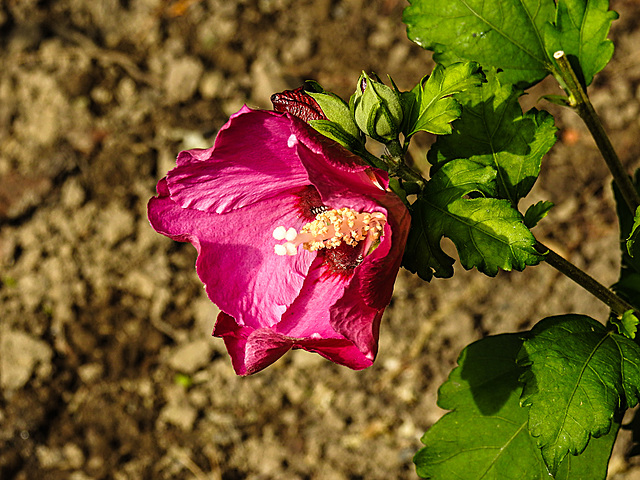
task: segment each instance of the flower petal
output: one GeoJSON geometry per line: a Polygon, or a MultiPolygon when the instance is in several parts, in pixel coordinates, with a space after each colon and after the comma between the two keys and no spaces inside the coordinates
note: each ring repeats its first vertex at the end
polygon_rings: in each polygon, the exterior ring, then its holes
{"type": "Polygon", "coordinates": [[[221,311],[212,335],[223,338],[232,362],[235,372],[239,375],[249,375],[257,372],[272,364],[294,346],[292,341],[265,328],[255,330],[251,328],[238,325],[232,317],[221,311]]]}
{"type": "Polygon", "coordinates": [[[289,337],[302,338],[344,338],[342,334],[337,333],[331,324],[329,310],[329,306],[333,305],[343,294],[349,281],[337,275],[327,275],[320,256],[317,256],[310,268],[299,295],[286,311],[276,328],[278,333],[289,337]]]}
{"type": "Polygon", "coordinates": [[[250,110],[244,106],[220,131],[212,148],[205,150],[196,149],[181,152],[177,162],[178,166],[167,174],[167,183],[173,200],[181,206],[209,212],[223,213],[277,196],[295,187],[299,188],[309,184],[308,176],[293,150],[291,119],[281,113],[250,110]]]}
{"type": "Polygon", "coordinates": [[[316,187],[324,203],[334,208],[348,207],[358,211],[366,211],[371,213],[378,211],[387,214],[376,199],[388,194],[374,184],[367,173],[370,167],[356,162],[361,160],[337,144],[328,145],[316,141],[313,136],[309,136],[299,143],[296,148],[300,160],[308,172],[309,181],[316,187]]]}
{"type": "Polygon", "coordinates": [[[193,243],[198,252],[196,267],[199,276],[205,285],[209,297],[222,310],[229,313],[241,324],[256,328],[272,326],[279,322],[282,315],[299,294],[310,266],[316,254],[302,249],[296,256],[279,256],[274,253],[275,240],[271,234],[277,225],[301,227],[296,204],[298,199],[294,194],[275,198],[221,215],[180,207],[167,196],[152,198],[149,203],[148,215],[152,225],[157,231],[174,239],[193,243]]]}
{"type": "Polygon", "coordinates": [[[325,340],[309,340],[299,341],[294,345],[294,349],[300,348],[310,352],[316,353],[337,364],[345,366],[354,370],[361,370],[372,365],[373,360],[368,358],[352,343],[345,339],[327,339],[325,340]]]}
{"type": "Polygon", "coordinates": [[[345,339],[294,339],[264,328],[254,330],[250,327],[238,325],[232,317],[222,311],[218,317],[213,333],[215,337],[223,338],[235,371],[239,375],[249,375],[257,372],[272,364],[292,348],[316,353],[336,363],[357,370],[369,367],[373,361],[366,357],[352,343],[345,339]]]}
{"type": "Polygon", "coordinates": [[[333,328],[354,344],[365,357],[372,362],[375,358],[378,348],[379,328],[384,308],[377,310],[367,305],[362,298],[357,292],[358,288],[358,282],[354,281],[347,290],[344,296],[335,303],[331,308],[331,323],[333,328]]]}

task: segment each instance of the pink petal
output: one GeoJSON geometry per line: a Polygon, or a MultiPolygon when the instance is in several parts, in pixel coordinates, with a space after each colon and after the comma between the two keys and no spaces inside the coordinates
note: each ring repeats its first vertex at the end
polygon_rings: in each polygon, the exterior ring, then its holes
{"type": "Polygon", "coordinates": [[[317,256],[309,270],[299,295],[286,311],[277,327],[277,332],[290,337],[301,338],[310,338],[314,336],[318,338],[344,338],[342,334],[337,333],[331,324],[329,307],[342,297],[348,281],[336,275],[326,275],[326,269],[322,265],[322,258],[317,256]]]}
{"type": "Polygon", "coordinates": [[[294,348],[300,348],[310,352],[314,352],[337,364],[345,366],[354,370],[361,370],[372,365],[373,360],[368,358],[354,345],[349,341],[345,339],[327,339],[325,340],[306,340],[296,342],[294,348]]]}
{"type": "Polygon", "coordinates": [[[268,329],[263,328],[255,330],[251,328],[237,325],[232,317],[222,312],[219,316],[212,335],[223,338],[232,362],[235,372],[239,375],[249,375],[260,371],[273,363],[293,347],[293,342],[279,335],[268,329]]]}
{"type": "Polygon", "coordinates": [[[220,213],[239,208],[281,195],[285,192],[309,184],[308,175],[295,155],[290,119],[280,113],[242,109],[219,132],[213,148],[205,150],[191,150],[181,152],[178,158],[178,166],[168,173],[167,180],[172,199],[182,207],[188,207],[204,211],[220,213]]]}
{"type": "Polygon", "coordinates": [[[309,268],[316,254],[303,250],[294,256],[279,256],[274,253],[275,240],[271,234],[277,225],[300,227],[302,222],[298,217],[295,196],[282,196],[221,215],[180,207],[168,197],[151,198],[148,209],[151,224],[157,231],[174,239],[193,243],[199,253],[196,266],[199,277],[205,285],[209,298],[223,310],[237,319],[240,324],[256,328],[276,325],[287,308],[296,299],[303,284],[309,268]]]}
{"type": "Polygon", "coordinates": [[[212,335],[223,338],[235,371],[239,375],[249,375],[257,372],[272,364],[292,348],[301,349],[316,353],[336,363],[357,370],[369,367],[373,361],[365,357],[350,341],[343,339],[293,339],[264,328],[255,330],[251,328],[238,325],[232,317],[222,312],[219,316],[212,335]]]}

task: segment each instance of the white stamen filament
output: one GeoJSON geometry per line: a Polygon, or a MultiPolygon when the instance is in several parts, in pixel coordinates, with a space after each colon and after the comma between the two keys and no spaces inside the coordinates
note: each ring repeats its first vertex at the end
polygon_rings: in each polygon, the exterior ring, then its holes
{"type": "Polygon", "coordinates": [[[273,237],[277,240],[286,240],[286,243],[275,245],[274,250],[277,255],[297,255],[297,246],[302,245],[305,250],[314,251],[324,248],[328,249],[335,248],[344,243],[355,247],[361,241],[366,240],[366,249],[381,236],[386,220],[385,215],[379,212],[369,213],[359,213],[349,208],[342,208],[337,210],[328,210],[316,215],[315,220],[304,225],[298,233],[294,228],[287,228],[283,226],[276,227],[273,232],[273,237]]]}

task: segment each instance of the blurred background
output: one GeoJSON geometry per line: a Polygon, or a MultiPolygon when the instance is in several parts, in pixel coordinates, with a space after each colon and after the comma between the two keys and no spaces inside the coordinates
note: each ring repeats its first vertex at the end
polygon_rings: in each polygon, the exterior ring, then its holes
{"type": "MultiPolygon", "coordinates": [[[[269,95],[313,79],[348,100],[362,69],[392,76],[401,90],[408,90],[432,69],[431,54],[408,41],[401,19],[404,0],[2,0],[0,12],[0,478],[4,479],[225,479],[416,479],[412,458],[423,432],[445,412],[436,407],[436,393],[465,345],[484,336],[528,328],[546,315],[571,312],[586,313],[605,322],[608,309],[545,264],[491,278],[459,268],[453,279],[425,282],[402,270],[381,328],[380,352],[374,367],[356,373],[307,352],[292,352],[266,370],[250,378],[236,378],[221,340],[210,337],[217,311],[205,295],[194,269],[195,249],[156,234],[147,223],[146,203],[181,149],[210,146],[219,128],[244,104],[270,109],[269,95]]],[[[527,201],[552,200],[557,206],[535,231],[537,237],[608,285],[616,280],[619,263],[617,227],[609,176],[590,136],[575,114],[537,100],[544,93],[559,93],[549,79],[523,99],[523,106],[550,109],[557,119],[559,141],[543,164],[543,175],[527,201]]],[[[638,167],[640,128],[640,3],[632,0],[612,0],[610,5],[622,15],[610,32],[617,48],[613,59],[589,91],[628,170],[638,167]]],[[[628,456],[630,432],[623,432],[610,465],[610,479],[640,479],[638,461],[628,456]]],[[[416,168],[428,171],[424,156],[432,139],[423,134],[409,150],[416,168]]]]}

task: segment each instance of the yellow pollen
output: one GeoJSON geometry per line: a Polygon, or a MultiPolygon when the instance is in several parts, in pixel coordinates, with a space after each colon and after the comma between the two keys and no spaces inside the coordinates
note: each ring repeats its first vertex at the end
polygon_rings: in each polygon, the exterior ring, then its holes
{"type": "Polygon", "coordinates": [[[277,255],[297,255],[297,246],[302,245],[305,250],[312,251],[335,248],[344,243],[351,246],[356,246],[360,241],[365,241],[365,251],[380,238],[387,220],[385,215],[379,212],[369,213],[370,212],[359,213],[347,207],[335,210],[329,210],[319,213],[312,222],[307,223],[298,231],[290,227],[279,226],[274,229],[273,236],[276,240],[287,240],[284,244],[275,245],[274,250],[277,255]]]}

